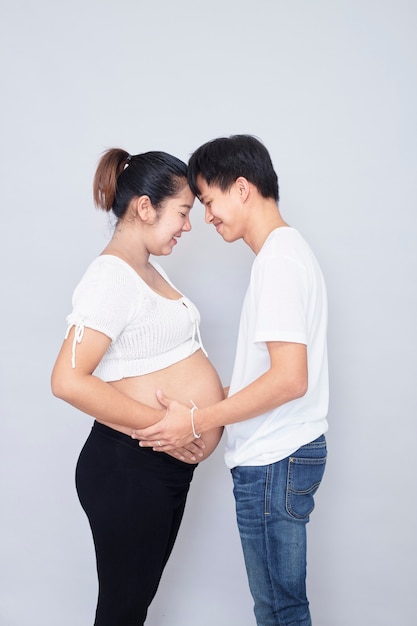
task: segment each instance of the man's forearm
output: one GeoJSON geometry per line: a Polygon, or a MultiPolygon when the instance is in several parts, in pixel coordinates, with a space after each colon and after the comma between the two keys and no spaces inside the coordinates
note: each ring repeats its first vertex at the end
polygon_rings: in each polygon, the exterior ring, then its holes
{"type": "Polygon", "coordinates": [[[293,381],[283,380],[279,381],[272,371],[268,371],[252,383],[238,392],[215,404],[195,412],[194,417],[195,429],[197,433],[205,432],[213,427],[224,426],[253,418],[304,395],[306,391],[306,387],[303,381],[293,381]]]}

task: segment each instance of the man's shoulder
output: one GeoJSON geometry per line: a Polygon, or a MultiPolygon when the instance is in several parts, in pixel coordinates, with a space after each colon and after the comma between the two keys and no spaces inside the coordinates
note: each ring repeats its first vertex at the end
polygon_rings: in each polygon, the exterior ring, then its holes
{"type": "Polygon", "coordinates": [[[260,251],[257,257],[260,261],[269,258],[292,257],[296,258],[304,255],[310,249],[306,241],[296,228],[290,227],[282,227],[276,229],[271,232],[260,251]]]}

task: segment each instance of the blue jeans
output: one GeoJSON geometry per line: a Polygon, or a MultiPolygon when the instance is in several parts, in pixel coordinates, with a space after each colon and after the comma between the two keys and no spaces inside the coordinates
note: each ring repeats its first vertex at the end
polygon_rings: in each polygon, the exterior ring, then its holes
{"type": "Polygon", "coordinates": [[[306,525],[314,506],[314,496],[320,484],[326,464],[326,441],[323,435],[314,441],[303,446],[289,457],[268,466],[239,466],[232,469],[237,519],[251,594],[254,600],[254,610],[258,626],[312,626],[306,590],[306,525]]]}

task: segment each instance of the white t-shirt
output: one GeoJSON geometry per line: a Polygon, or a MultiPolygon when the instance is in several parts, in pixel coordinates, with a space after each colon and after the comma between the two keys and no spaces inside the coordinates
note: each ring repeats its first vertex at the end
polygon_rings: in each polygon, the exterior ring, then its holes
{"type": "Polygon", "coordinates": [[[303,397],[296,399],[259,416],[226,427],[227,436],[225,458],[227,467],[265,465],[279,461],[327,431],[328,391],[327,334],[327,299],[325,283],[318,263],[309,246],[295,229],[288,227],[280,227],[271,232],[253,263],[249,285],[242,308],[237,347],[229,395],[232,395],[258,378],[270,368],[270,360],[266,342],[275,341],[301,343],[307,345],[308,365],[308,391],[303,397]]]}

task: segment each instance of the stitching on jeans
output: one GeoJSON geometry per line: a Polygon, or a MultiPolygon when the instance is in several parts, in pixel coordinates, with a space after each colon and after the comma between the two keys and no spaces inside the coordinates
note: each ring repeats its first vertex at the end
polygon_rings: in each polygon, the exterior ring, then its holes
{"type": "Polygon", "coordinates": [[[271,515],[271,491],[272,477],[273,469],[271,464],[266,467],[265,485],[264,504],[264,515],[271,515]]]}

